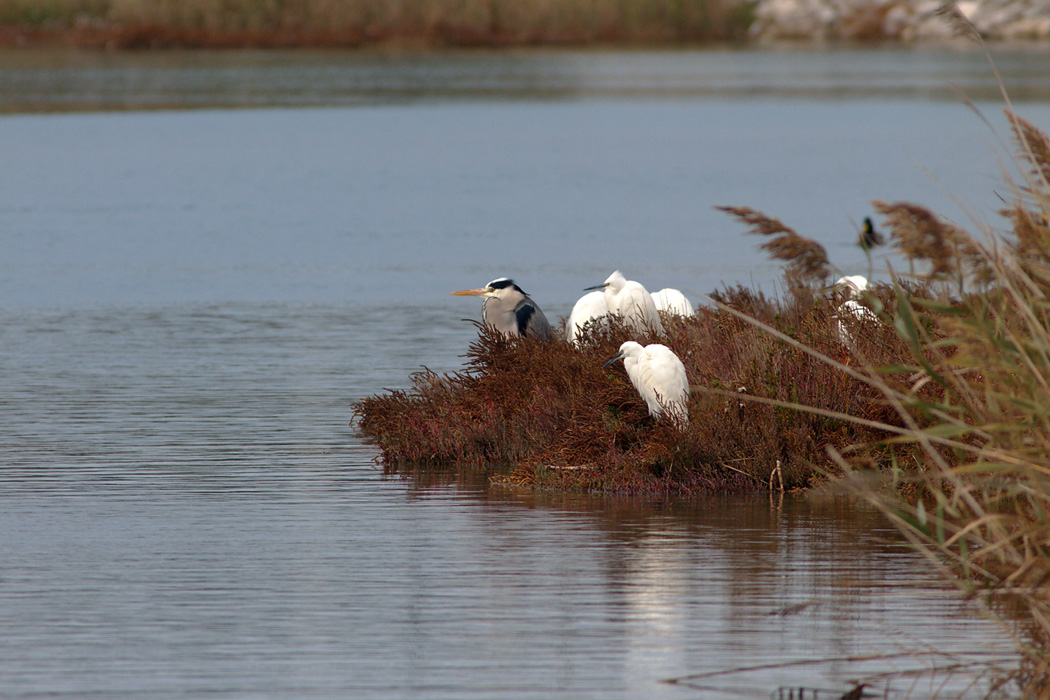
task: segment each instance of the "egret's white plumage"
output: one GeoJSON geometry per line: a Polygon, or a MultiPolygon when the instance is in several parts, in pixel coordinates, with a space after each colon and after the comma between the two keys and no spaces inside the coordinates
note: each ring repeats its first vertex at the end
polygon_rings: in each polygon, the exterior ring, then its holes
{"type": "Polygon", "coordinates": [[[682,428],[688,423],[688,408],[689,386],[684,365],[674,352],[662,344],[652,344],[644,347],[637,342],[628,341],[621,344],[618,354],[606,362],[606,366],[618,359],[623,359],[625,368],[632,383],[646,403],[651,415],[658,418],[666,414],[682,428]]]}
{"type": "Polygon", "coordinates": [[[846,289],[852,298],[856,298],[869,287],[868,279],[862,275],[841,276],[833,286],[846,289]]]}
{"type": "Polygon", "coordinates": [[[527,336],[545,339],[551,337],[552,329],[541,309],[528,295],[509,278],[497,278],[482,288],[457,291],[450,294],[462,296],[479,296],[483,298],[482,311],[483,322],[510,337],[527,336]]]}
{"type": "Polygon", "coordinates": [[[589,323],[598,322],[609,314],[603,291],[591,291],[579,299],[575,304],[566,323],[566,338],[571,343],[577,343],[581,332],[584,326],[589,323]]]}
{"type": "Polygon", "coordinates": [[[858,300],[863,292],[868,288],[868,279],[861,275],[853,275],[839,278],[833,287],[845,290],[849,298],[837,307],[834,317],[834,328],[838,341],[852,352],[856,353],[858,349],[852,328],[856,328],[858,323],[872,323],[877,322],[877,317],[873,311],[861,304],[858,300]]]}
{"type": "Polygon", "coordinates": [[[691,316],[694,312],[694,308],[688,299],[680,290],[672,288],[665,288],[651,294],[653,300],[657,310],[682,316],[691,316]]]}
{"type": "Polygon", "coordinates": [[[637,333],[643,333],[650,329],[663,336],[664,330],[656,306],[651,296],[641,283],[631,280],[627,280],[618,269],[612,273],[603,284],[586,288],[587,290],[604,289],[605,300],[610,314],[621,316],[628,327],[637,333]]]}

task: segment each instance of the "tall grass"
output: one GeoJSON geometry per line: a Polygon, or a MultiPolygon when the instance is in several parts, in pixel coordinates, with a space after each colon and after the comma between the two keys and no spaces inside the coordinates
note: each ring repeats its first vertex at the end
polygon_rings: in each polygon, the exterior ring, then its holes
{"type": "MultiPolygon", "coordinates": [[[[1050,700],[1050,137],[1013,110],[1006,89],[1002,90],[1019,173],[1008,179],[1000,229],[979,223],[972,233],[917,204],[875,202],[895,245],[909,262],[910,274],[895,274],[894,327],[913,355],[908,363],[891,368],[868,362],[857,374],[892,407],[897,419],[887,422],[886,430],[900,430],[892,442],[878,441],[847,456],[830,444],[827,450],[843,472],[839,483],[879,507],[921,553],[1015,635],[1022,663],[1005,688],[1009,696],[1050,700]],[[949,297],[916,296],[908,286],[916,274],[955,292],[949,297]],[[893,453],[891,470],[873,468],[872,454],[884,457],[888,445],[893,453]],[[886,381],[887,371],[909,375],[903,385],[886,381]]],[[[941,10],[962,36],[981,39],[952,2],[941,10]]]]}
{"type": "Polygon", "coordinates": [[[105,41],[118,47],[166,46],[315,45],[353,46],[387,42],[411,42],[442,46],[483,46],[618,43],[649,43],[719,41],[743,38],[752,20],[751,0],[685,0],[674,2],[643,0],[0,0],[0,24],[66,32],[83,44],[105,41]]]}
{"type": "Polygon", "coordinates": [[[896,439],[907,459],[898,459],[890,471],[860,467],[828,447],[845,474],[843,484],[880,507],[918,549],[963,589],[987,602],[989,611],[1012,623],[1025,662],[1016,678],[1023,697],[1050,698],[1050,222],[1050,139],[1030,122],[1006,110],[1023,172],[1010,186],[1012,197],[1001,212],[1009,226],[1000,232],[984,226],[974,234],[943,221],[924,208],[910,203],[875,203],[891,230],[894,243],[929,278],[947,281],[958,292],[950,302],[916,298],[899,286],[895,295],[897,332],[913,351],[912,362],[900,369],[910,374],[909,384],[891,387],[874,366],[865,370],[868,385],[879,389],[907,429],[896,439]]]}
{"type": "MultiPolygon", "coordinates": [[[[847,420],[859,427],[876,428],[873,441],[854,444],[847,453],[829,441],[826,449],[836,466],[834,483],[875,504],[940,571],[980,602],[1015,635],[1023,664],[998,690],[1026,698],[1050,699],[1050,137],[1009,108],[1005,109],[1021,173],[1007,183],[1010,195],[1000,213],[1007,225],[1002,230],[982,225],[972,233],[913,202],[873,203],[890,232],[891,242],[909,263],[909,273],[893,274],[893,290],[867,299],[907,351],[905,359],[890,363],[859,351],[850,367],[803,339],[789,338],[754,313],[740,318],[854,378],[876,392],[889,413],[874,417],[851,413],[847,420]]],[[[776,257],[793,260],[795,284],[804,289],[804,273],[818,258],[783,223],[749,210],[730,210],[760,234],[781,234],[781,244],[763,246],[776,257]]],[[[794,409],[825,416],[827,408],[801,397],[794,409]]],[[[859,349],[884,341],[867,335],[858,338],[859,349]]]]}

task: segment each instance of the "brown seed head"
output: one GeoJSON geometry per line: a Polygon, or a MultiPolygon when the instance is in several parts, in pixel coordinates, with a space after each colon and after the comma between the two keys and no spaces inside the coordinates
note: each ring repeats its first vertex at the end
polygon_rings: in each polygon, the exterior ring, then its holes
{"type": "Polygon", "coordinates": [[[953,225],[940,220],[928,209],[919,205],[903,202],[891,204],[877,200],[872,203],[877,212],[884,216],[886,224],[891,229],[891,240],[909,260],[928,261],[932,265],[930,276],[952,275],[958,267],[957,253],[960,247],[968,238],[964,231],[953,225]]]}
{"type": "Polygon", "coordinates": [[[1050,138],[1031,123],[1009,110],[1004,111],[1009,121],[1019,148],[1019,158],[1031,165],[1033,175],[1037,178],[1036,185],[1041,186],[1044,192],[1050,188],[1050,138]]]}
{"type": "Polygon", "coordinates": [[[752,234],[776,237],[762,244],[761,248],[769,253],[771,258],[786,262],[788,278],[804,281],[822,280],[828,276],[829,263],[826,251],[823,246],[814,240],[803,237],[779,220],[765,215],[747,207],[720,206],[715,208],[735,216],[750,227],[748,233],[752,234]]]}

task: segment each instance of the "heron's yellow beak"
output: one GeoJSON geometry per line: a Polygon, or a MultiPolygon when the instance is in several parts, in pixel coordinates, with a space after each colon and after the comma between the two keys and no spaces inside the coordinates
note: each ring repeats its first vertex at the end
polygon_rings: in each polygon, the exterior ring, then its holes
{"type": "Polygon", "coordinates": [[[473,289],[457,291],[451,292],[452,295],[463,296],[483,296],[488,292],[487,288],[479,288],[477,289],[473,289]]]}

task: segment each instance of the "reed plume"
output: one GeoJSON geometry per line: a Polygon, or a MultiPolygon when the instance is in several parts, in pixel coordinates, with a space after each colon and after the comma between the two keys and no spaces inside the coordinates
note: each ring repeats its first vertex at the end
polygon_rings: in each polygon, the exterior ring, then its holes
{"type": "Polygon", "coordinates": [[[735,217],[751,228],[746,233],[774,237],[759,247],[768,252],[771,258],[786,262],[786,277],[790,286],[803,286],[807,283],[826,279],[829,274],[830,266],[825,248],[816,241],[802,236],[778,219],[767,216],[748,207],[719,206],[715,208],[735,217]]]}
{"type": "Polygon", "coordinates": [[[979,43],[983,41],[983,37],[974,23],[961,11],[956,2],[950,1],[943,3],[934,10],[933,14],[942,18],[952,31],[954,37],[972,40],[979,43]]]}
{"type": "Polygon", "coordinates": [[[1045,195],[1046,191],[1050,190],[1050,138],[1031,123],[1009,110],[1004,110],[1012,130],[1019,149],[1018,157],[1031,167],[1031,175],[1036,179],[1035,186],[1027,188],[1029,192],[1037,195],[1041,192],[1045,195]]]}
{"type": "Polygon", "coordinates": [[[916,204],[901,202],[892,204],[876,199],[872,204],[877,212],[882,215],[891,232],[891,240],[907,259],[914,261],[924,261],[930,264],[930,277],[951,277],[957,273],[959,261],[956,254],[959,246],[965,243],[968,237],[957,227],[941,220],[928,209],[916,204]]]}

